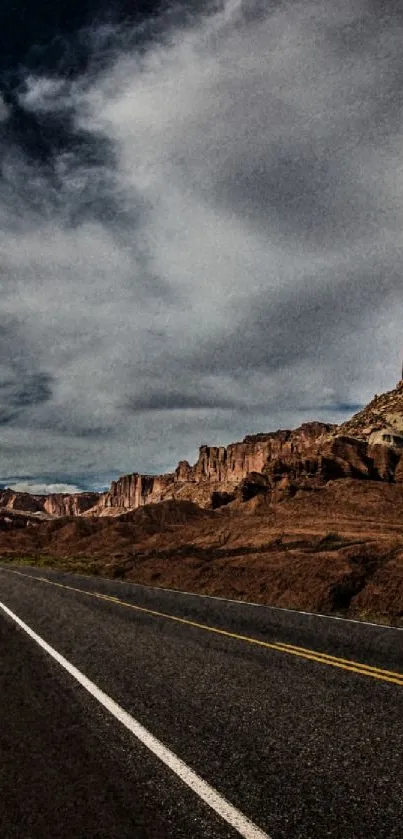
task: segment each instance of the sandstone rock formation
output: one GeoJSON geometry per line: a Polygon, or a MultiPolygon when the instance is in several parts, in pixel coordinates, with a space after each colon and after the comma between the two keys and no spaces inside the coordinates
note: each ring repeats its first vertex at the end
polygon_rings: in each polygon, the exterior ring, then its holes
{"type": "Polygon", "coordinates": [[[0,508],[5,508],[9,510],[17,509],[21,511],[38,512],[43,511],[45,501],[48,496],[37,496],[21,492],[15,492],[9,489],[0,490],[0,508]]]}
{"type": "Polygon", "coordinates": [[[135,509],[145,504],[162,500],[167,490],[174,480],[174,474],[168,473],[169,474],[155,476],[149,475],[142,475],[138,473],[134,473],[120,477],[117,481],[113,481],[109,491],[101,495],[98,501],[98,509],[122,508],[125,509],[129,508],[135,509]]]}
{"type": "MultiPolygon", "coordinates": [[[[262,487],[262,475],[266,476],[263,481],[268,489],[270,482],[268,476],[278,471],[279,480],[290,463],[300,464],[317,443],[326,441],[336,426],[317,422],[304,424],[296,430],[283,430],[246,437],[243,441],[224,446],[200,446],[198,461],[192,466],[186,461],[181,461],[174,473],[157,476],[141,475],[137,473],[124,476],[113,482],[110,490],[100,496],[95,508],[87,514],[117,514],[126,509],[135,509],[146,504],[168,499],[193,500],[201,506],[221,506],[223,502],[233,500],[235,489],[251,474],[259,477],[254,482],[262,487]]],[[[247,494],[250,498],[255,492],[252,487],[253,482],[249,477],[247,494]]],[[[245,488],[240,487],[240,493],[246,493],[245,488]]]]}
{"type": "Polygon", "coordinates": [[[101,517],[118,516],[128,510],[134,510],[147,504],[169,500],[190,501],[202,507],[215,509],[240,500],[244,502],[258,495],[265,495],[269,501],[276,503],[293,496],[299,491],[317,489],[334,479],[345,478],[403,483],[403,380],[394,390],[374,398],[371,403],[348,421],[339,426],[318,422],[308,422],[293,430],[283,430],[246,436],[243,441],[224,446],[201,445],[196,463],[192,466],[186,461],[180,461],[175,472],[159,475],[127,474],[114,481],[107,492],[41,496],[0,490],[0,508],[43,513],[52,517],[69,516],[101,517]]]}
{"type": "Polygon", "coordinates": [[[375,395],[371,402],[349,420],[342,424],[339,428],[339,433],[349,435],[360,439],[367,440],[373,432],[386,426],[394,429],[397,434],[403,434],[403,379],[397,383],[396,388],[381,395],[375,395]]]}
{"type": "Polygon", "coordinates": [[[217,508],[240,498],[246,500],[263,492],[276,501],[292,496],[300,489],[313,489],[324,485],[327,481],[342,477],[403,483],[403,449],[392,444],[403,431],[403,381],[394,390],[377,397],[364,409],[347,422],[339,426],[317,422],[305,423],[295,430],[285,430],[246,436],[242,442],[233,443],[226,447],[201,445],[196,463],[192,466],[186,461],[180,461],[174,473],[158,476],[130,475],[122,477],[112,484],[111,490],[101,495],[95,507],[87,515],[105,515],[172,498],[195,501],[199,506],[217,508]],[[372,444],[374,430],[392,426],[396,433],[391,436],[392,445],[372,444]]]}
{"type": "Polygon", "coordinates": [[[53,516],[78,516],[90,509],[99,501],[99,493],[95,492],[81,492],[83,493],[65,494],[52,494],[45,497],[43,510],[53,516]]]}
{"type": "Polygon", "coordinates": [[[9,510],[17,510],[25,512],[38,513],[43,513],[53,517],[68,516],[78,516],[94,506],[99,501],[99,493],[93,492],[88,492],[67,494],[33,495],[35,494],[15,492],[9,489],[0,490],[0,507],[9,510]]]}

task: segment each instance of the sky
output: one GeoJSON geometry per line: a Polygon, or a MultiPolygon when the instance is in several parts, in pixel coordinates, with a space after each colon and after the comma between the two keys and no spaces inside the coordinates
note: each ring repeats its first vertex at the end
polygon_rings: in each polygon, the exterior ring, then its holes
{"type": "Polygon", "coordinates": [[[102,488],[121,473],[172,471],[180,459],[196,460],[199,444],[225,445],[251,433],[294,427],[311,419],[341,423],[378,393],[395,387],[401,371],[403,304],[403,14],[399,3],[362,0],[187,0],[183,2],[100,2],[3,0],[0,13],[0,483],[33,491],[102,488]]]}

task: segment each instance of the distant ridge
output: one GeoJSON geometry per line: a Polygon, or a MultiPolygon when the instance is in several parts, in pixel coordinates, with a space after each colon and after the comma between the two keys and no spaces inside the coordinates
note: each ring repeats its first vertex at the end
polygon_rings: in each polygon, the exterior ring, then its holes
{"type": "Polygon", "coordinates": [[[227,504],[245,502],[257,495],[265,495],[269,502],[278,503],[301,490],[319,489],[329,480],[342,477],[403,483],[403,380],[392,390],[376,397],[349,420],[339,425],[314,421],[305,423],[295,430],[284,429],[244,436],[243,441],[224,446],[201,445],[196,463],[192,466],[186,461],[180,461],[174,472],[158,475],[127,474],[112,482],[110,489],[102,493],[85,492],[69,494],[33,495],[0,488],[0,508],[45,514],[51,517],[76,516],[90,517],[119,516],[147,505],[169,500],[191,502],[202,508],[216,509],[227,504]]]}

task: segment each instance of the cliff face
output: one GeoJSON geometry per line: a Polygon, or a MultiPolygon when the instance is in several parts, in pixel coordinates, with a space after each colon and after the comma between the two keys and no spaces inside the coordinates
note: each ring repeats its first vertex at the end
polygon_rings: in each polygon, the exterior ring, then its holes
{"type": "Polygon", "coordinates": [[[368,437],[348,435],[349,427],[312,422],[295,429],[247,436],[243,441],[226,446],[201,446],[196,463],[192,466],[186,461],[181,461],[174,473],[157,476],[147,476],[136,473],[124,476],[113,482],[110,490],[100,496],[96,505],[87,515],[117,515],[126,510],[169,499],[191,500],[203,507],[218,507],[233,501],[236,497],[246,500],[256,494],[267,493],[276,503],[302,489],[312,489],[323,486],[327,481],[343,477],[403,483],[403,451],[387,445],[369,445],[368,437]]]}
{"type": "Polygon", "coordinates": [[[82,492],[84,493],[66,494],[54,494],[44,497],[43,511],[53,516],[78,516],[90,509],[99,501],[99,493],[93,492],[82,492]]]}
{"type": "Polygon", "coordinates": [[[117,481],[112,482],[110,490],[98,497],[97,510],[99,511],[115,509],[119,510],[128,508],[135,509],[149,503],[153,503],[162,500],[167,489],[174,481],[174,473],[156,476],[144,475],[137,473],[134,473],[120,477],[117,481]]]}
{"type": "Polygon", "coordinates": [[[186,461],[181,461],[175,472],[157,476],[148,476],[135,473],[124,476],[113,482],[109,491],[100,496],[95,508],[89,513],[100,515],[117,514],[125,509],[138,507],[148,503],[154,503],[172,498],[193,500],[202,506],[209,506],[213,503],[212,494],[225,493],[226,501],[232,500],[235,488],[251,473],[269,473],[273,464],[284,464],[290,460],[297,462],[320,443],[325,441],[337,426],[316,422],[305,424],[293,431],[285,430],[246,437],[242,442],[220,447],[204,445],[200,447],[198,459],[193,467],[186,461]]]}
{"type": "Polygon", "coordinates": [[[195,466],[190,469],[187,479],[196,482],[207,481],[227,482],[237,484],[250,473],[267,473],[274,462],[301,458],[320,443],[326,440],[337,426],[317,422],[307,423],[294,430],[282,430],[266,434],[251,435],[244,438],[243,442],[231,444],[227,447],[214,447],[202,446],[195,466]]]}
{"type": "Polygon", "coordinates": [[[44,504],[46,496],[42,497],[33,495],[26,493],[13,492],[12,490],[6,489],[0,491],[0,508],[5,508],[11,510],[17,509],[21,511],[36,512],[42,512],[44,508],[44,504]]]}
{"type": "Polygon", "coordinates": [[[0,508],[11,510],[16,510],[30,512],[34,513],[38,512],[47,514],[52,517],[71,516],[76,516],[81,514],[95,505],[99,499],[99,493],[85,492],[81,493],[67,494],[33,495],[34,494],[14,492],[10,489],[0,490],[0,508]]]}

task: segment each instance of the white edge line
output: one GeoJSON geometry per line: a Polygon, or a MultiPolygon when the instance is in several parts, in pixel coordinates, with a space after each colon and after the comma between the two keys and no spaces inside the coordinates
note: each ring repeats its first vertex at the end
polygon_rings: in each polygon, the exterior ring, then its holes
{"type": "Polygon", "coordinates": [[[253,602],[254,601],[244,601],[217,596],[184,591],[171,588],[165,588],[153,586],[148,586],[127,580],[119,580],[111,578],[100,577],[96,578],[89,575],[76,575],[79,576],[84,576],[88,579],[106,579],[110,582],[124,584],[144,588],[150,591],[156,590],[188,596],[215,600],[247,607],[248,606],[275,611],[285,612],[296,615],[301,615],[338,621],[345,623],[353,623],[359,625],[391,630],[403,631],[403,627],[399,627],[354,619],[345,618],[341,616],[329,615],[294,609],[253,602]]]}
{"type": "MultiPolygon", "coordinates": [[[[294,615],[301,615],[328,620],[338,621],[344,623],[351,623],[359,626],[363,626],[394,631],[403,632],[403,626],[394,626],[343,617],[276,606],[249,601],[226,598],[220,596],[203,594],[195,592],[190,592],[172,588],[153,586],[149,586],[132,581],[116,579],[102,576],[79,574],[75,574],[57,569],[46,568],[40,570],[46,572],[48,571],[67,576],[92,580],[106,581],[114,584],[125,585],[145,589],[150,592],[157,591],[204,599],[209,599],[226,603],[231,603],[240,606],[257,608],[288,613],[294,615]]],[[[36,571],[36,566],[18,566],[21,568],[28,568],[36,571]]],[[[0,570],[11,570],[1,565],[0,570]]]]}
{"type": "Polygon", "coordinates": [[[230,825],[245,839],[270,839],[270,837],[265,833],[200,777],[188,766],[109,696],[99,688],[87,677],[36,633],[4,604],[0,600],[0,607],[15,623],[78,682],[91,695],[112,715],[122,724],[148,749],[173,772],[214,811],[225,821],[230,825]]]}
{"type": "MultiPolygon", "coordinates": [[[[403,627],[394,626],[331,615],[275,606],[249,601],[226,598],[219,596],[210,595],[193,592],[189,592],[172,588],[149,586],[128,580],[120,580],[101,576],[78,574],[73,574],[55,569],[40,569],[46,571],[54,571],[58,573],[86,579],[104,581],[145,589],[148,591],[159,591],[204,599],[208,599],[235,604],[240,606],[257,608],[283,612],[295,615],[301,615],[328,620],[338,621],[344,623],[352,623],[358,625],[403,632],[403,627]]],[[[35,570],[35,566],[22,566],[31,568],[35,570]]]]}

